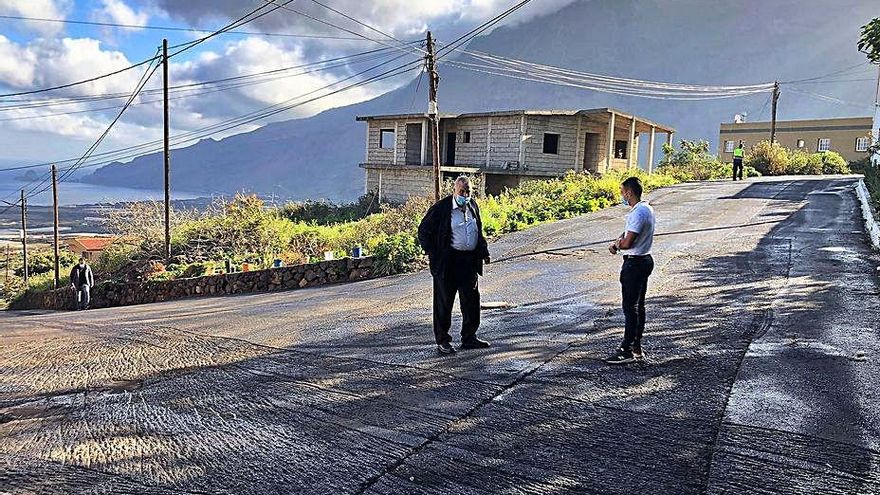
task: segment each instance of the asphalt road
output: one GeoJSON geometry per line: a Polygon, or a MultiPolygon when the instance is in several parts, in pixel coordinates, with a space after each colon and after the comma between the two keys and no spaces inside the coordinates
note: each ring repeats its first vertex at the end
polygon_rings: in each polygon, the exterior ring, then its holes
{"type": "Polygon", "coordinates": [[[650,362],[619,368],[601,362],[622,337],[617,258],[605,246],[621,230],[624,210],[620,207],[510,235],[490,246],[494,260],[481,282],[484,301],[507,301],[512,307],[484,311],[481,335],[494,343],[491,349],[437,357],[430,332],[430,277],[425,273],[281,293],[199,299],[75,313],[7,313],[0,316],[0,493],[109,493],[630,494],[791,494],[880,493],[880,301],[879,258],[868,246],[850,178],[785,178],[688,184],[659,190],[650,197],[657,211],[656,268],[650,283],[645,347],[650,362]]]}

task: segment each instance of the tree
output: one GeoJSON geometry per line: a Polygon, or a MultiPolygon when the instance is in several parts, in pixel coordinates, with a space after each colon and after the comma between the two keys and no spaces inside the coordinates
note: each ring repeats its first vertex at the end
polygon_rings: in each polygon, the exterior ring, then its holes
{"type": "Polygon", "coordinates": [[[880,16],[873,19],[861,28],[861,35],[857,45],[860,52],[865,53],[872,64],[880,64],[880,16]]]}

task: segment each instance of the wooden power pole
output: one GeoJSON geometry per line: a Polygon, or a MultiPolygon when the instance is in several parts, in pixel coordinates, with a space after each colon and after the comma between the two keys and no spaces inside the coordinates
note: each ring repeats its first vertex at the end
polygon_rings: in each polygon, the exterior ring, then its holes
{"type": "Polygon", "coordinates": [[[22,226],[21,233],[23,264],[23,280],[27,290],[29,277],[28,268],[27,237],[27,211],[25,191],[22,188],[20,201],[21,209],[21,222],[22,226]]]}
{"type": "Polygon", "coordinates": [[[435,49],[434,43],[431,32],[427,32],[426,66],[429,78],[429,100],[428,109],[431,143],[435,201],[439,201],[441,193],[440,155],[439,134],[439,115],[437,103],[437,86],[439,81],[439,77],[436,70],[435,49]]]}
{"type": "Polygon", "coordinates": [[[166,261],[170,260],[171,256],[170,233],[170,125],[169,118],[168,85],[169,80],[168,67],[167,39],[163,39],[162,49],[163,51],[163,98],[164,120],[164,150],[163,154],[164,158],[164,225],[165,231],[164,248],[166,261]]]}
{"type": "Polygon", "coordinates": [[[57,172],[56,165],[52,164],[51,168],[53,199],[53,220],[54,228],[53,235],[54,257],[54,288],[58,288],[60,284],[59,247],[59,210],[58,201],[57,178],[57,172]]]}
{"type": "Polygon", "coordinates": [[[770,139],[771,145],[776,142],[776,133],[777,111],[777,105],[780,94],[779,84],[778,81],[774,83],[772,99],[772,107],[771,130],[771,134],[770,139]]]}

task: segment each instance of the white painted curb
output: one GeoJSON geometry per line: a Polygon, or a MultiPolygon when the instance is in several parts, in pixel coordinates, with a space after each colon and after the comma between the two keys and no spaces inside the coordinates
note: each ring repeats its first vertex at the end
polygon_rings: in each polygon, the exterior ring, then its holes
{"type": "Polygon", "coordinates": [[[870,195],[862,179],[861,178],[856,186],[856,191],[860,201],[863,214],[865,221],[866,230],[868,233],[874,247],[880,249],[880,224],[874,217],[870,201],[870,195]]]}

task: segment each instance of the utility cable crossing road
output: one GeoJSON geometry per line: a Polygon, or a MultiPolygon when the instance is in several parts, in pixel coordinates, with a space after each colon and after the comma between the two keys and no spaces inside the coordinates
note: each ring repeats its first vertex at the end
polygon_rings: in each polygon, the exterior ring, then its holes
{"type": "Polygon", "coordinates": [[[656,268],[648,291],[647,363],[613,368],[601,361],[621,338],[619,262],[599,241],[619,235],[625,211],[619,207],[509,235],[489,247],[499,262],[488,266],[482,289],[485,301],[508,301],[510,306],[484,311],[480,335],[493,342],[492,349],[436,356],[430,330],[430,276],[422,273],[289,292],[201,299],[73,313],[8,313],[0,315],[0,493],[116,493],[495,494],[499,493],[682,494],[835,494],[880,493],[880,329],[879,258],[868,246],[851,177],[806,177],[682,184],[650,194],[657,213],[656,268]]]}

